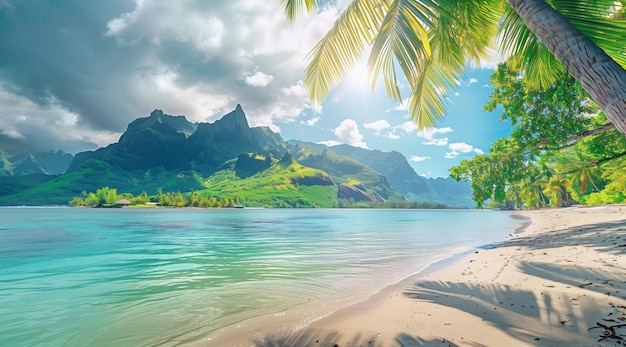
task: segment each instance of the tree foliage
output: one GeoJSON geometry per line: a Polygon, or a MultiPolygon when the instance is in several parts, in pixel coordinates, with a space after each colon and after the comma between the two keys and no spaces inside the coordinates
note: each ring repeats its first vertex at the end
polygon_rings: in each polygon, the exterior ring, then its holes
{"type": "Polygon", "coordinates": [[[510,121],[514,126],[511,137],[498,140],[490,147],[489,154],[479,155],[450,169],[451,177],[457,180],[470,181],[474,192],[473,198],[479,208],[487,202],[503,208],[523,207],[530,208],[549,206],[566,206],[572,203],[593,204],[623,202],[626,191],[626,179],[622,172],[626,150],[626,138],[613,127],[607,126],[608,121],[602,113],[598,113],[594,104],[571,76],[564,74],[561,82],[539,90],[531,89],[521,77],[506,64],[501,64],[492,76],[493,91],[485,108],[491,112],[501,105],[503,112],[500,119],[510,121]]]}
{"type": "MultiPolygon", "coordinates": [[[[490,49],[495,48],[510,59],[511,68],[524,73],[524,82],[528,87],[545,89],[558,83],[567,69],[584,72],[591,63],[602,62],[601,67],[607,69],[606,80],[618,87],[626,77],[626,23],[623,6],[617,6],[614,0],[586,0],[572,1],[550,0],[532,2],[489,0],[452,0],[443,2],[431,0],[351,0],[326,34],[310,52],[304,83],[313,101],[321,101],[369,49],[368,64],[372,89],[381,73],[389,98],[403,102],[397,75],[402,74],[406,79],[411,90],[408,108],[411,117],[421,128],[434,125],[445,113],[446,95],[455,90],[468,60],[476,63],[490,55],[490,49]],[[594,57],[589,60],[556,58],[554,53],[567,56],[573,46],[580,52],[593,52],[594,57]],[[542,18],[554,21],[537,27],[534,32],[526,25],[542,18]],[[546,16],[536,18],[531,6],[540,6],[546,16]],[[544,39],[557,37],[564,42],[548,42],[544,39]],[[565,33],[555,32],[557,28],[569,30],[565,33]]],[[[315,10],[320,1],[315,0],[277,0],[290,20],[315,10]]],[[[613,93],[614,88],[603,88],[602,82],[586,77],[584,87],[593,92],[597,99],[610,99],[613,104],[623,101],[623,94],[613,93]]],[[[605,105],[612,120],[626,122],[621,113],[605,105]]]]}

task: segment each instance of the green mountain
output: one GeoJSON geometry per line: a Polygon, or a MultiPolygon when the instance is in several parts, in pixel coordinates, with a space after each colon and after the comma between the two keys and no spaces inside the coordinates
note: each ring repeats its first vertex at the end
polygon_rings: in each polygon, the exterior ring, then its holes
{"type": "Polygon", "coordinates": [[[55,152],[43,152],[32,149],[26,142],[19,139],[14,139],[0,133],[0,176],[28,175],[32,174],[55,175],[61,174],[65,172],[73,157],[72,155],[61,151],[55,152]]]}
{"type": "Polygon", "coordinates": [[[233,200],[249,206],[276,207],[338,207],[338,188],[334,181],[326,172],[299,164],[293,157],[291,153],[286,152],[280,160],[269,156],[265,157],[258,154],[244,154],[223,164],[219,171],[209,177],[205,184],[206,188],[194,193],[200,196],[213,196],[233,200]]]}
{"type": "Polygon", "coordinates": [[[235,110],[214,123],[201,123],[197,124],[188,122],[184,116],[167,116],[160,110],[153,111],[149,117],[137,119],[130,124],[118,142],[92,152],[83,152],[76,155],[67,172],[71,172],[78,169],[82,163],[90,159],[102,160],[125,170],[145,170],[153,168],[162,168],[169,171],[180,171],[193,170],[202,175],[209,175],[217,171],[224,162],[243,153],[252,152],[267,155],[281,156],[287,151],[281,137],[265,127],[250,128],[241,106],[237,105],[235,110]]]}
{"type": "MultiPolygon", "coordinates": [[[[190,123],[182,116],[170,116],[157,109],[148,117],[137,119],[131,123],[118,142],[97,150],[79,153],[73,159],[66,173],[55,177],[25,179],[15,188],[0,194],[0,205],[66,204],[75,196],[80,196],[106,186],[135,195],[158,192],[193,192],[192,196],[205,196],[242,202],[250,206],[291,207],[377,206],[390,202],[406,202],[403,196],[391,187],[384,176],[358,161],[328,151],[318,154],[312,149],[301,147],[292,154],[283,139],[266,127],[250,128],[242,108],[238,105],[236,109],[214,123],[190,123]]],[[[13,183],[0,178],[0,185],[13,183]]]]}
{"type": "Polygon", "coordinates": [[[403,196],[393,189],[387,181],[387,178],[364,164],[348,157],[339,155],[330,150],[326,149],[319,153],[312,148],[307,146],[291,146],[292,151],[297,161],[307,166],[318,169],[323,170],[328,173],[339,186],[339,198],[348,200],[353,199],[359,199],[356,201],[404,201],[403,196]]]}
{"type": "Polygon", "coordinates": [[[369,167],[385,177],[392,188],[404,196],[408,201],[431,202],[438,202],[449,206],[468,207],[474,207],[476,203],[472,202],[472,191],[469,182],[458,182],[450,178],[425,178],[418,175],[401,153],[397,152],[384,152],[377,150],[371,150],[345,145],[341,145],[329,147],[324,145],[293,140],[289,140],[287,144],[289,149],[295,152],[300,148],[309,148],[320,154],[326,151],[331,151],[338,155],[352,159],[369,167]]]}

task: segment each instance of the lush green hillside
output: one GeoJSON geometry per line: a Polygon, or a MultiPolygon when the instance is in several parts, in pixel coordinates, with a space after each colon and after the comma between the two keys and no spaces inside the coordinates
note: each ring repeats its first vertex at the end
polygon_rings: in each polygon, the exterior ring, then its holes
{"type": "MultiPolygon", "coordinates": [[[[450,178],[425,178],[417,175],[404,156],[397,152],[384,152],[376,150],[371,150],[345,145],[329,147],[319,144],[291,140],[287,142],[290,150],[306,158],[329,151],[337,155],[351,159],[374,170],[376,174],[384,176],[391,187],[404,196],[405,199],[411,202],[432,202],[445,204],[449,206],[457,206],[470,207],[474,206],[470,184],[466,182],[458,182],[450,178]],[[307,153],[304,149],[311,152],[307,153]]],[[[318,167],[315,162],[303,161],[307,166],[318,167]]]]}
{"type": "Polygon", "coordinates": [[[362,163],[344,156],[340,156],[329,150],[324,149],[320,154],[311,148],[299,146],[296,153],[294,155],[298,162],[304,165],[323,170],[329,174],[338,185],[343,184],[345,189],[340,189],[339,193],[340,205],[348,205],[352,202],[356,201],[387,202],[393,202],[406,201],[403,196],[396,191],[390,186],[385,177],[362,163]],[[356,190],[344,186],[346,185],[353,186],[356,190]]]}
{"type": "Polygon", "coordinates": [[[165,191],[188,191],[192,189],[199,189],[203,187],[201,178],[191,172],[183,172],[173,173],[159,168],[137,171],[124,170],[100,160],[90,159],[72,172],[59,176],[15,193],[0,197],[0,205],[48,205],[52,204],[65,205],[75,196],[79,196],[83,191],[90,192],[105,186],[115,187],[122,191],[137,194],[145,191],[151,194],[161,188],[165,191]]]}
{"type": "MultiPolygon", "coordinates": [[[[392,187],[385,176],[359,161],[323,148],[320,152],[308,146],[288,146],[280,136],[265,127],[250,128],[242,108],[238,107],[214,123],[190,123],[182,116],[169,116],[156,109],[150,116],[133,121],[118,142],[97,150],[80,153],[75,156],[66,174],[52,177],[48,176],[13,179],[0,179],[0,187],[11,185],[0,196],[0,205],[27,205],[66,204],[71,200],[78,204],[92,193],[108,187],[121,197],[140,197],[139,202],[157,194],[157,202],[171,201],[171,206],[196,206],[194,198],[210,197],[209,206],[231,206],[234,202],[252,206],[275,207],[382,207],[386,206],[405,207],[409,206],[405,198],[392,187]]],[[[398,152],[391,166],[406,160],[398,152]]],[[[384,154],[380,154],[377,158],[383,160],[384,154]]]]}
{"type": "MultiPolygon", "coordinates": [[[[236,167],[242,156],[238,159],[232,160],[224,164],[221,170],[208,178],[205,182],[206,189],[195,192],[202,196],[213,196],[237,201],[248,206],[273,207],[337,207],[337,187],[330,176],[322,170],[315,169],[298,164],[289,153],[280,160],[272,159],[268,168],[250,174],[238,175],[236,167]]],[[[266,162],[266,157],[254,154],[244,156],[262,163],[266,162]]]]}

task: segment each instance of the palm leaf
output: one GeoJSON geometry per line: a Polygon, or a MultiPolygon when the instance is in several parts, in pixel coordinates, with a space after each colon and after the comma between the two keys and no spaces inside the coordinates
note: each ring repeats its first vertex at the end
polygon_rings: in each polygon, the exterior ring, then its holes
{"type": "Polygon", "coordinates": [[[459,86],[468,57],[476,62],[487,55],[491,40],[498,27],[498,1],[468,1],[459,0],[446,4],[450,6],[436,8],[438,15],[434,21],[434,26],[429,33],[432,52],[431,57],[416,66],[417,81],[412,87],[412,92],[409,104],[409,113],[420,129],[436,125],[437,121],[445,116],[445,107],[448,101],[447,96],[459,86]]]}
{"type": "Polygon", "coordinates": [[[317,7],[317,0],[275,0],[284,10],[286,16],[291,22],[300,18],[305,14],[314,11],[317,7]]]}
{"type": "MultiPolygon", "coordinates": [[[[526,26],[521,18],[511,7],[507,5],[500,29],[498,38],[503,52],[510,57],[509,62],[513,68],[519,71],[525,71],[525,78],[529,85],[538,88],[546,88],[559,81],[560,77],[566,70],[562,63],[556,59],[526,26]]],[[[626,68],[626,20],[613,18],[614,0],[582,0],[578,1],[558,0],[553,0],[548,2],[583,34],[593,41],[619,64],[626,68]]]]}
{"type": "Polygon", "coordinates": [[[441,65],[439,61],[435,59],[429,59],[422,64],[422,68],[419,72],[419,77],[411,95],[408,108],[411,119],[417,123],[419,129],[435,126],[437,121],[445,115],[445,105],[447,101],[447,96],[450,92],[458,87],[458,82],[462,75],[461,69],[452,69],[441,65]]]}
{"type": "MultiPolygon", "coordinates": [[[[446,15],[439,18],[438,23],[439,28],[436,33],[440,38],[441,45],[442,62],[450,61],[442,55],[447,52],[455,53],[459,49],[451,48],[447,48],[445,44],[452,44],[460,46],[461,55],[464,55],[463,64],[466,58],[478,65],[481,59],[488,59],[490,54],[490,49],[493,48],[493,38],[496,34],[498,29],[498,25],[502,17],[504,8],[501,1],[493,0],[474,1],[460,0],[454,0],[449,3],[445,10],[446,15]]],[[[451,61],[455,63],[461,59],[455,58],[451,61]]]]}
{"type": "Polygon", "coordinates": [[[500,28],[498,39],[501,45],[501,49],[505,55],[510,55],[508,62],[511,68],[517,71],[525,71],[524,77],[528,85],[537,88],[546,89],[558,81],[559,79],[566,70],[562,63],[556,59],[550,51],[538,40],[534,34],[525,24],[521,18],[514,9],[507,5],[503,19],[500,28]]]}
{"type": "MultiPolygon", "coordinates": [[[[431,56],[431,50],[427,32],[433,25],[432,19],[435,15],[429,8],[420,2],[407,0],[393,1],[387,13],[373,42],[368,64],[371,86],[374,90],[377,75],[382,71],[388,96],[397,101],[402,102],[396,75],[396,60],[412,88],[416,85],[421,64],[431,56]]],[[[435,5],[429,2],[430,7],[435,5]]]]}
{"type": "Polygon", "coordinates": [[[373,39],[382,22],[389,5],[389,1],[361,0],[354,0],[341,14],[327,33],[312,50],[307,57],[308,62],[305,77],[305,85],[308,89],[310,99],[320,102],[332,88],[336,86],[360,58],[366,47],[373,39]]]}
{"type": "Polygon", "coordinates": [[[572,25],[578,29],[581,33],[589,38],[603,50],[613,59],[624,68],[626,68],[626,19],[613,18],[615,13],[615,1],[611,0],[580,0],[576,1],[558,0],[553,0],[552,2],[555,9],[568,19],[572,25]]]}

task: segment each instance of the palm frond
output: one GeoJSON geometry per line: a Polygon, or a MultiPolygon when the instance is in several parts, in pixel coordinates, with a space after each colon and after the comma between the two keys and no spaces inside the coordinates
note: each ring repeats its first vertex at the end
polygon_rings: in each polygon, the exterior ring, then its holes
{"type": "Polygon", "coordinates": [[[403,0],[395,0],[391,5],[373,42],[368,64],[371,86],[373,90],[378,76],[382,72],[389,98],[402,102],[396,75],[396,60],[412,88],[415,87],[418,76],[417,74],[423,61],[429,59],[431,52],[429,38],[427,33],[433,25],[434,12],[428,6],[436,5],[428,0],[426,5],[419,1],[403,0]]]}
{"type": "Polygon", "coordinates": [[[414,73],[417,78],[412,86],[412,92],[409,104],[409,111],[411,119],[415,121],[420,129],[436,125],[437,121],[444,117],[449,94],[459,88],[459,81],[463,75],[463,70],[466,66],[467,58],[477,61],[486,56],[488,48],[493,44],[491,40],[497,29],[498,25],[499,1],[491,1],[487,0],[477,1],[456,0],[439,7],[431,7],[436,13],[433,26],[429,33],[431,53],[430,58],[424,59],[414,66],[414,73]]]}
{"type": "Polygon", "coordinates": [[[566,69],[561,62],[557,60],[549,50],[537,39],[535,35],[526,25],[514,9],[507,5],[501,25],[498,39],[501,44],[501,49],[505,55],[510,55],[508,62],[512,69],[519,71],[524,71],[524,77],[528,85],[532,87],[545,89],[557,82],[566,69]]]}
{"type": "Polygon", "coordinates": [[[314,11],[317,7],[317,0],[275,0],[278,5],[283,8],[285,14],[288,20],[292,21],[296,20],[300,18],[305,14],[314,11]]]}
{"type": "Polygon", "coordinates": [[[309,92],[310,100],[321,101],[329,92],[332,88],[336,86],[355,63],[359,60],[367,45],[371,43],[378,30],[389,7],[389,1],[361,0],[354,0],[341,14],[327,33],[312,50],[307,57],[308,63],[304,82],[309,92]]]}
{"type": "Polygon", "coordinates": [[[412,92],[408,107],[411,119],[417,123],[419,129],[435,126],[437,121],[445,115],[445,105],[447,102],[447,96],[450,92],[458,87],[458,82],[462,75],[461,69],[450,69],[449,67],[441,65],[439,61],[435,58],[429,59],[422,64],[422,68],[419,72],[419,77],[416,85],[412,92]]]}
{"type": "MultiPolygon", "coordinates": [[[[525,78],[529,85],[539,88],[545,88],[557,82],[562,74],[566,69],[535,36],[526,26],[521,18],[508,4],[500,27],[499,38],[502,51],[511,55],[509,62],[514,69],[525,72],[525,78]]],[[[615,4],[614,0],[582,0],[578,1],[558,0],[553,0],[548,2],[575,27],[584,35],[588,37],[593,41],[620,65],[626,68],[626,20],[614,18],[615,4]]]]}
{"type": "Polygon", "coordinates": [[[575,27],[584,35],[588,37],[610,56],[614,60],[624,68],[626,68],[626,19],[622,18],[615,18],[616,12],[615,1],[611,0],[580,0],[576,1],[558,0],[552,0],[553,7],[565,17],[575,27]]]}
{"type": "MultiPolygon", "coordinates": [[[[481,59],[485,59],[489,58],[489,49],[493,47],[492,38],[496,35],[498,28],[504,9],[503,2],[495,0],[472,1],[462,0],[454,0],[449,3],[443,15],[439,18],[437,36],[441,37],[440,41],[442,45],[441,53],[450,52],[455,52],[455,49],[446,49],[445,43],[451,43],[460,46],[464,59],[468,59],[478,65],[481,59]]],[[[459,58],[453,58],[452,62],[456,62],[459,58]]],[[[447,60],[442,57],[443,61],[447,60]]]]}

